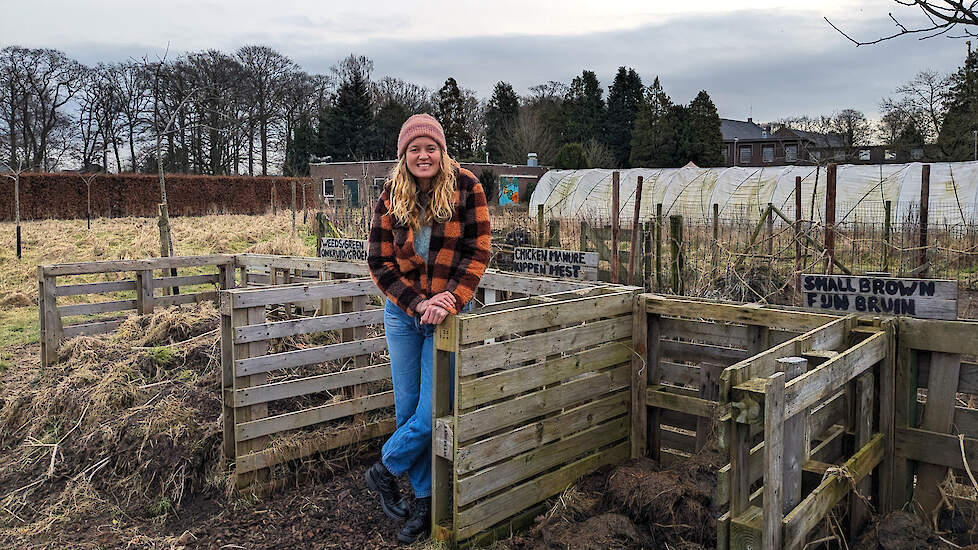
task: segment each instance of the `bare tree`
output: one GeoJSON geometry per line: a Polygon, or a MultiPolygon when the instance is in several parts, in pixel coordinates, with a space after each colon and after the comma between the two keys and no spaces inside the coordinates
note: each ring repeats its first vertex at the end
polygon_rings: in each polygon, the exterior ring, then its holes
{"type": "Polygon", "coordinates": [[[906,23],[906,17],[897,18],[891,11],[888,15],[897,30],[891,34],[868,41],[861,41],[852,37],[826,18],[826,22],[834,29],[857,46],[876,44],[905,35],[916,35],[922,40],[946,34],[952,38],[960,38],[968,36],[978,37],[978,2],[961,0],[892,0],[898,5],[908,7],[916,7],[923,16],[910,23],[906,23]],[[959,31],[963,34],[952,35],[951,31],[959,31]]]}
{"type": "Polygon", "coordinates": [[[514,122],[506,126],[503,132],[504,139],[501,151],[506,162],[517,163],[525,163],[528,153],[535,151],[541,164],[550,165],[555,158],[558,148],[549,130],[543,122],[539,113],[533,110],[528,106],[522,106],[514,122]]]}
{"type": "Polygon", "coordinates": [[[21,225],[20,216],[19,185],[19,179],[24,169],[24,163],[20,161],[16,164],[16,168],[12,167],[7,167],[10,172],[2,174],[12,180],[14,186],[15,208],[16,242],[16,257],[21,260],[22,254],[21,225]]]}
{"type": "Polygon", "coordinates": [[[143,65],[135,62],[128,62],[117,65],[114,74],[116,78],[120,101],[120,112],[123,124],[126,129],[132,172],[138,172],[136,146],[146,125],[147,110],[150,102],[150,87],[149,80],[150,76],[143,65]]]}
{"type": "Polygon", "coordinates": [[[884,99],[880,105],[885,128],[884,133],[890,134],[895,123],[904,128],[910,123],[920,132],[926,142],[934,142],[941,131],[946,110],[945,102],[950,86],[949,78],[945,74],[932,70],[925,70],[919,72],[909,81],[895,89],[897,96],[884,99]]]}
{"type": "MultiPolygon", "coordinates": [[[[261,157],[262,175],[267,175],[268,161],[268,142],[270,126],[274,123],[279,112],[283,89],[282,84],[289,74],[300,69],[293,61],[267,46],[250,45],[240,48],[236,55],[243,65],[254,99],[252,115],[258,131],[261,147],[261,157]]],[[[253,175],[252,155],[249,153],[249,174],[253,175]]]]}

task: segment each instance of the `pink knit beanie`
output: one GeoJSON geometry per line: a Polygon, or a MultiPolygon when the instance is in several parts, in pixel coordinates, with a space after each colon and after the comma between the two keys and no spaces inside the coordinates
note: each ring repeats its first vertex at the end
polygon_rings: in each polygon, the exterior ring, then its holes
{"type": "Polygon", "coordinates": [[[447,150],[446,140],[442,126],[435,118],[427,114],[417,114],[408,118],[401,127],[397,144],[397,155],[399,159],[405,152],[410,142],[416,138],[422,136],[428,137],[435,141],[442,149],[443,151],[447,150]]]}

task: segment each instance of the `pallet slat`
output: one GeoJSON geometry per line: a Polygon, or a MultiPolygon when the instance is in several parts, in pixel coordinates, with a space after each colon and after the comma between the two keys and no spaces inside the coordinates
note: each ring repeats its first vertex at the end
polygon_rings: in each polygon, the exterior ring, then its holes
{"type": "Polygon", "coordinates": [[[124,311],[136,308],[136,300],[122,300],[120,301],[115,301],[59,306],[56,310],[61,317],[67,317],[109,312],[124,311]]]}
{"type": "Polygon", "coordinates": [[[136,280],[122,280],[120,281],[97,282],[57,286],[55,289],[56,296],[67,296],[74,295],[95,294],[130,291],[136,290],[136,280]]]}
{"type": "Polygon", "coordinates": [[[384,309],[374,309],[370,310],[348,313],[342,313],[267,323],[260,325],[252,325],[235,328],[234,335],[236,344],[278,338],[285,338],[289,336],[379,324],[384,322],[384,309]]]}
{"type": "Polygon", "coordinates": [[[233,406],[239,407],[326,391],[381,380],[390,379],[390,365],[386,363],[377,365],[286,381],[244,388],[233,392],[233,406]]]}
{"type": "Polygon", "coordinates": [[[242,376],[272,371],[287,368],[307,365],[372,353],[380,352],[386,349],[387,344],[384,336],[357,341],[345,342],[317,347],[237,360],[236,365],[238,376],[242,376]]]}
{"type": "Polygon", "coordinates": [[[378,409],[393,406],[394,402],[393,390],[367,396],[328,404],[299,411],[281,414],[238,424],[235,427],[235,436],[237,441],[241,442],[286,431],[378,409]]]}

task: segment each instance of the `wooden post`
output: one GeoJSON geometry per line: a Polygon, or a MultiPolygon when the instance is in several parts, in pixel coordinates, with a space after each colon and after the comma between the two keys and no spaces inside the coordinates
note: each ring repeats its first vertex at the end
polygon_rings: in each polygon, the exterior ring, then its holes
{"type": "MultiPolygon", "coordinates": [[[[660,363],[660,315],[636,310],[633,314],[646,324],[646,380],[647,386],[658,385],[661,381],[662,375],[660,363]]],[[[647,415],[646,426],[647,432],[646,443],[648,456],[657,462],[661,462],[661,440],[659,408],[652,408],[647,415]]]]}
{"type": "Polygon", "coordinates": [[[295,236],[296,224],[296,182],[293,178],[290,182],[291,198],[291,204],[290,202],[292,218],[291,223],[292,223],[291,227],[292,235],[295,236]]]}
{"type": "Polygon", "coordinates": [[[802,180],[801,176],[796,176],[795,183],[795,225],[794,229],[795,241],[795,292],[801,293],[801,274],[803,270],[801,234],[802,234],[802,207],[801,192],[802,180]]]}
{"type": "Polygon", "coordinates": [[[619,171],[612,171],[611,208],[611,234],[612,238],[611,257],[611,283],[619,283],[619,274],[618,249],[619,225],[620,175],[619,171]]]}
{"type": "Polygon", "coordinates": [[[683,239],[683,219],[681,215],[672,215],[670,218],[670,237],[671,259],[672,290],[674,294],[680,295],[683,294],[683,286],[682,277],[684,265],[684,260],[682,251],[683,239]]]}
{"type": "Polygon", "coordinates": [[[779,371],[767,379],[765,385],[764,410],[764,438],[763,517],[762,548],[771,550],[782,548],[782,524],[784,516],[783,505],[784,450],[785,374],[779,371]]]}
{"type": "Polygon", "coordinates": [[[643,222],[643,287],[645,291],[649,291],[652,287],[650,279],[652,275],[652,253],[653,227],[652,222],[643,222]]]}
{"type": "Polygon", "coordinates": [[[662,220],[663,208],[663,204],[659,203],[656,206],[655,229],[655,269],[656,291],[662,291],[663,287],[662,266],[661,257],[663,224],[662,220]]]}
{"type": "Polygon", "coordinates": [[[561,248],[560,231],[560,220],[553,218],[548,221],[548,246],[554,248],[561,248]]]}
{"type": "Polygon", "coordinates": [[[889,272],[889,255],[891,247],[891,227],[892,201],[888,200],[884,202],[884,238],[882,254],[883,261],[882,259],[881,271],[885,272],[889,272]]]}
{"type": "Polygon", "coordinates": [[[154,308],[153,273],[153,269],[145,269],[136,272],[136,291],[137,311],[142,315],[151,314],[154,308]]]}
{"type": "MultiPolygon", "coordinates": [[[[438,418],[453,415],[453,386],[457,388],[457,374],[453,376],[451,361],[453,355],[459,351],[459,325],[457,316],[450,316],[435,330],[434,354],[432,378],[432,430],[431,535],[433,539],[446,541],[454,538],[452,497],[453,489],[453,462],[439,455],[439,450],[434,443],[437,434],[438,418]]],[[[452,449],[458,448],[453,436],[452,449]]],[[[461,366],[456,362],[455,374],[461,366]]]]}
{"type": "Polygon", "coordinates": [[[63,329],[60,315],[57,309],[56,296],[56,277],[45,274],[42,266],[38,266],[39,294],[39,311],[42,366],[47,367],[55,364],[58,360],[58,352],[63,333],[63,329]]]}
{"type": "MultiPolygon", "coordinates": [[[[808,461],[808,438],[806,438],[806,430],[808,426],[809,411],[807,410],[784,420],[784,449],[783,502],[782,511],[786,515],[801,502],[802,494],[802,466],[808,461]]],[[[786,383],[806,373],[808,361],[800,357],[787,357],[776,360],[779,371],[784,373],[786,383]]]]}
{"type": "Polygon", "coordinates": [[[773,244],[773,226],[774,216],[772,203],[768,203],[768,207],[766,209],[766,226],[765,231],[766,251],[769,266],[773,266],[773,253],[774,249],[773,244]]]}
{"type": "MultiPolygon", "coordinates": [[[[719,376],[723,369],[722,366],[714,365],[703,363],[700,367],[699,398],[714,402],[718,401],[719,395],[719,376]]],[[[695,448],[696,452],[701,451],[709,441],[713,431],[715,418],[710,418],[697,416],[696,421],[696,435],[695,448]]]]}
{"type": "Polygon", "coordinates": [[[919,267],[918,269],[919,277],[926,278],[929,270],[927,249],[928,245],[928,221],[929,199],[930,169],[930,164],[922,165],[919,220],[920,225],[919,236],[919,267]]]}
{"type": "Polygon", "coordinates": [[[538,237],[537,242],[538,246],[542,248],[546,246],[546,237],[544,227],[544,207],[541,203],[537,208],[537,225],[538,237]]]}
{"type": "Polygon", "coordinates": [[[19,187],[19,179],[20,173],[18,170],[13,176],[14,184],[15,207],[16,243],[16,255],[17,259],[22,259],[22,254],[21,225],[20,214],[19,187]]]}
{"type": "Polygon", "coordinates": [[[641,225],[639,221],[643,182],[643,176],[637,176],[636,195],[634,205],[634,212],[633,219],[628,271],[628,284],[636,284],[634,276],[638,253],[640,249],[640,243],[639,238],[641,225]]]}
{"type": "Polygon", "coordinates": [[[631,458],[637,458],[645,456],[647,448],[647,418],[648,414],[647,405],[647,380],[648,342],[648,324],[646,312],[645,300],[642,295],[636,294],[633,299],[632,333],[631,376],[630,388],[631,400],[630,414],[631,418],[630,436],[631,450],[631,458]]]}
{"type": "Polygon", "coordinates": [[[588,225],[586,221],[582,220],[580,222],[580,226],[579,247],[581,251],[588,251],[588,246],[587,231],[588,225]]]}
{"type": "MultiPolygon", "coordinates": [[[[873,371],[871,370],[861,375],[852,383],[855,387],[855,403],[854,420],[855,446],[856,452],[867,444],[873,435],[874,405],[874,387],[875,383],[873,371]]],[[[849,520],[849,540],[856,540],[861,533],[870,512],[862,498],[869,498],[872,487],[872,481],[871,476],[867,476],[854,487],[859,494],[852,492],[848,495],[850,515],[849,520]]]]}
{"type": "Polygon", "coordinates": [[[325,225],[324,214],[322,211],[318,211],[315,216],[316,220],[316,257],[320,257],[322,246],[322,240],[325,234],[325,225]]]}
{"type": "Polygon", "coordinates": [[[711,272],[714,278],[718,277],[719,263],[719,206],[717,202],[712,205],[712,226],[713,234],[712,249],[711,272]]]}
{"type": "Polygon", "coordinates": [[[825,234],[824,238],[826,257],[823,268],[824,272],[831,274],[834,272],[835,246],[835,230],[836,198],[836,187],[837,165],[833,163],[828,165],[827,170],[827,181],[825,203],[825,234]]]}

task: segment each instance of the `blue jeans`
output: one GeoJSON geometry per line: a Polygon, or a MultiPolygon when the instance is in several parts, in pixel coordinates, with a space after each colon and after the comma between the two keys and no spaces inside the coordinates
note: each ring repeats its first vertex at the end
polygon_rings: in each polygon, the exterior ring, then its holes
{"type": "Polygon", "coordinates": [[[407,473],[416,498],[428,497],[431,493],[432,383],[433,343],[435,325],[420,324],[420,318],[410,316],[390,301],[386,299],[384,315],[385,334],[390,358],[395,404],[396,430],[385,443],[382,450],[382,462],[395,477],[407,473]]]}

